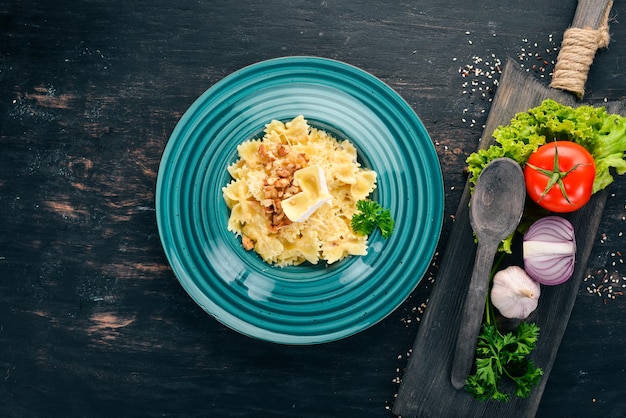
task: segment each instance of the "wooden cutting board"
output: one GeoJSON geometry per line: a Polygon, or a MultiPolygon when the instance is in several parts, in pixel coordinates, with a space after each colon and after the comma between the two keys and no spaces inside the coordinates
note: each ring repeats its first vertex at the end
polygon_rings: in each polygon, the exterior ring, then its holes
{"type": "MultiPolygon", "coordinates": [[[[470,185],[466,184],[435,283],[412,350],[393,409],[394,414],[404,417],[534,417],[568,323],[578,290],[586,271],[587,262],[595,239],[608,194],[607,190],[596,193],[583,208],[566,216],[574,226],[577,243],[576,265],[572,278],[564,284],[551,287],[543,286],[538,308],[531,317],[540,328],[540,338],[531,359],[545,371],[540,383],[526,399],[512,397],[509,402],[477,401],[464,390],[455,390],[449,379],[464,300],[468,287],[475,257],[475,244],[469,220],[470,185]]],[[[505,65],[481,140],[481,147],[485,148],[493,143],[492,134],[498,126],[508,124],[516,113],[526,111],[548,98],[570,105],[576,105],[577,101],[572,94],[545,86],[533,78],[510,58],[505,65]]],[[[594,0],[580,0],[572,27],[585,27],[590,18],[589,7],[594,8],[594,0]]],[[[602,103],[610,113],[626,114],[626,107],[622,102],[602,103]]]]}

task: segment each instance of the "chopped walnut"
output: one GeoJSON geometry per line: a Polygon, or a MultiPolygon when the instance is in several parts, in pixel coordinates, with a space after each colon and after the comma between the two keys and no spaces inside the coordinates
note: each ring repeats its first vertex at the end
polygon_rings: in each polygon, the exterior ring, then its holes
{"type": "Polygon", "coordinates": [[[300,192],[301,191],[300,187],[294,185],[290,185],[284,192],[285,199],[286,198],[292,196],[300,192]]]}
{"type": "Polygon", "coordinates": [[[278,150],[278,155],[282,157],[284,157],[290,152],[290,148],[289,145],[281,145],[278,150]]]}
{"type": "Polygon", "coordinates": [[[276,159],[274,155],[269,151],[265,145],[266,144],[261,144],[259,147],[258,152],[261,157],[268,160],[272,161],[276,159]]]}
{"type": "Polygon", "coordinates": [[[291,184],[291,180],[287,178],[281,178],[275,181],[274,184],[274,186],[279,189],[283,189],[289,187],[291,184]]]}
{"type": "Polygon", "coordinates": [[[243,248],[247,251],[252,250],[254,247],[254,243],[251,238],[250,238],[246,235],[242,235],[242,244],[243,248]]]}
{"type": "Polygon", "coordinates": [[[278,196],[278,190],[272,185],[268,185],[263,188],[264,196],[268,199],[276,199],[278,196]]]}
{"type": "Polygon", "coordinates": [[[293,174],[293,172],[292,172],[286,168],[280,168],[276,170],[276,174],[280,177],[282,178],[286,178],[292,176],[293,174]]]}
{"type": "Polygon", "coordinates": [[[264,181],[263,192],[263,198],[260,203],[268,217],[271,225],[270,230],[275,233],[281,228],[292,222],[285,216],[281,206],[281,200],[299,193],[301,190],[299,186],[293,184],[294,173],[307,165],[308,161],[305,154],[301,153],[291,153],[291,147],[286,144],[277,145],[274,150],[268,148],[265,144],[261,144],[259,148],[258,152],[263,161],[265,169],[268,174],[264,181]]]}
{"type": "Polygon", "coordinates": [[[308,164],[308,159],[304,153],[300,153],[297,155],[296,164],[296,170],[300,169],[307,166],[308,164]]]}
{"type": "Polygon", "coordinates": [[[266,213],[274,213],[277,211],[276,210],[273,199],[265,199],[260,202],[266,213]]]}

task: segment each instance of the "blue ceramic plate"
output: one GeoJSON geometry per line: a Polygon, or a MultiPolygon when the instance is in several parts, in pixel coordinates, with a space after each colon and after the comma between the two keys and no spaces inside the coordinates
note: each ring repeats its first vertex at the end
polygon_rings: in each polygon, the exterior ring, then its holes
{"type": "Polygon", "coordinates": [[[416,287],[429,266],[440,235],[443,213],[443,185],[440,165],[430,137],[411,107],[388,86],[373,76],[355,67],[336,61],[312,57],[286,57],[258,63],[237,71],[214,85],[193,103],[176,126],[164,151],[158,174],[156,194],[156,212],[161,241],[170,264],[179,281],[194,301],[217,320],[240,333],[263,340],[287,344],[313,344],[333,341],[352,335],[377,323],[398,307],[416,287]],[[281,268],[268,265],[253,251],[247,252],[241,247],[240,238],[227,230],[228,210],[222,196],[222,188],[231,180],[226,167],[238,158],[236,148],[244,140],[262,136],[265,125],[273,119],[289,120],[301,113],[312,126],[326,130],[339,139],[349,139],[357,147],[361,164],[378,172],[377,189],[371,197],[390,209],[397,224],[393,235],[385,241],[377,230],[370,236],[368,255],[347,258],[331,265],[304,265],[281,268]]]}

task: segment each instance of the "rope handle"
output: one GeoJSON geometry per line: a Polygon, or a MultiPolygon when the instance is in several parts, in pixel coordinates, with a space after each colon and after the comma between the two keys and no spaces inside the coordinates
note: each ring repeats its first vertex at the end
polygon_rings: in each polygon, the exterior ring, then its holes
{"type": "Polygon", "coordinates": [[[605,48],[609,45],[610,40],[609,25],[609,13],[611,9],[612,0],[607,8],[601,23],[597,30],[589,27],[581,28],[571,27],[565,31],[560,51],[557,58],[557,63],[554,70],[550,87],[573,92],[580,100],[584,95],[584,87],[588,77],[589,70],[598,49],[605,48]]]}

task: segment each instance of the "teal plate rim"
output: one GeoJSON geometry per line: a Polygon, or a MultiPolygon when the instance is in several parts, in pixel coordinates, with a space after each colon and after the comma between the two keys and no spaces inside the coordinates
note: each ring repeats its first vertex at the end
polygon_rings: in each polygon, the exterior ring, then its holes
{"type": "Polygon", "coordinates": [[[379,322],[400,306],[417,286],[429,267],[439,240],[443,220],[444,198],[442,173],[434,145],[424,126],[409,104],[390,87],[371,74],[349,64],[321,57],[292,56],[272,59],[247,66],[218,81],[197,99],[181,117],[166,144],[158,170],[155,199],[158,231],[166,257],[179,282],[193,300],[205,311],[227,327],[250,337],[282,344],[314,344],[330,342],[356,334],[379,322]],[[228,210],[222,196],[222,188],[231,180],[226,167],[237,159],[236,147],[245,140],[262,136],[265,125],[273,119],[286,121],[303,114],[311,126],[326,130],[339,139],[348,139],[357,147],[360,164],[378,172],[377,188],[372,197],[391,211],[396,223],[393,235],[385,240],[377,230],[368,239],[368,255],[350,257],[330,265],[322,263],[285,267],[268,266],[257,254],[242,249],[239,237],[227,230],[228,210]]]}

